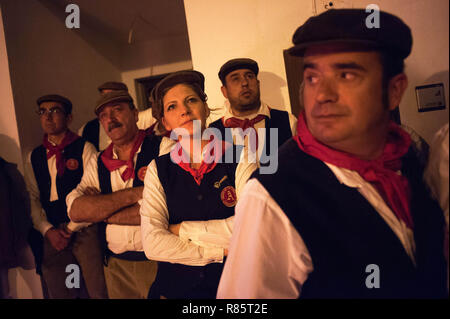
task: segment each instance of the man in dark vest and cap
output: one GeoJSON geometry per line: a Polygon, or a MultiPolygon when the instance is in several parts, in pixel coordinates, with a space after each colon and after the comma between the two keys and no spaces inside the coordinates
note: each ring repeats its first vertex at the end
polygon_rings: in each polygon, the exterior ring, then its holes
{"type": "Polygon", "coordinates": [[[390,119],[390,111],[398,106],[407,85],[407,77],[403,71],[404,59],[411,53],[412,39],[409,27],[396,16],[379,11],[379,28],[369,28],[366,23],[369,13],[362,9],[331,10],[309,19],[295,32],[290,54],[304,57],[303,87],[301,92],[304,108],[298,119],[297,134],[279,149],[279,170],[273,175],[256,174],[247,184],[237,205],[234,229],[227,260],[218,291],[219,298],[443,298],[447,296],[445,262],[443,252],[443,214],[438,204],[432,199],[422,180],[421,166],[411,147],[411,137],[390,119]]]}
{"type": "Polygon", "coordinates": [[[74,287],[66,285],[68,275],[66,266],[73,264],[80,266],[83,277],[90,298],[107,298],[102,266],[102,256],[98,238],[96,225],[87,228],[71,237],[71,231],[67,226],[69,220],[65,201],[67,194],[71,192],[80,181],[90,157],[95,156],[96,152],[94,146],[67,128],[72,120],[72,102],[61,95],[45,95],[37,99],[37,112],[44,135],[42,144],[32,151],[25,164],[25,174],[31,202],[31,215],[34,227],[37,231],[31,233],[30,244],[35,255],[37,272],[42,274],[50,298],[76,298],[84,296],[79,288],[81,278],[74,279],[74,287]]]}
{"type": "Polygon", "coordinates": [[[138,120],[138,112],[128,91],[115,91],[103,95],[96,104],[95,113],[112,142],[107,148],[98,155],[91,156],[88,167],[85,171],[81,181],[78,185],[67,197],[67,204],[69,216],[73,224],[82,223],[100,223],[101,234],[104,245],[105,277],[109,298],[146,298],[149,289],[156,275],[157,263],[146,259],[143,249],[141,236],[139,211],[142,198],[143,182],[148,164],[160,154],[160,150],[164,145],[160,137],[153,134],[148,134],[143,130],[139,130],[136,124],[138,120]]]}
{"type": "MultiPolygon", "coordinates": [[[[94,118],[81,127],[78,132],[80,136],[84,137],[88,141],[94,145],[98,151],[102,151],[112,142],[108,135],[100,124],[98,118],[94,118]]],[[[101,96],[114,91],[127,91],[128,93],[128,88],[126,84],[121,82],[108,81],[99,86],[98,90],[101,96]]],[[[153,118],[151,112],[151,108],[144,110],[139,112],[139,119],[137,124],[139,128],[144,129],[150,128],[156,121],[153,118]]]]}
{"type": "Polygon", "coordinates": [[[260,82],[258,78],[259,67],[256,61],[248,58],[236,58],[228,61],[221,67],[218,74],[222,83],[221,92],[227,100],[225,104],[225,112],[223,117],[211,123],[209,127],[219,129],[224,140],[226,129],[231,129],[234,143],[248,145],[248,136],[245,132],[248,128],[255,129],[256,136],[255,141],[256,145],[251,150],[258,150],[258,161],[265,162],[262,164],[268,164],[269,159],[263,159],[261,154],[266,154],[270,156],[270,142],[273,129],[277,129],[277,137],[272,144],[275,151],[288,139],[295,133],[296,123],[297,121],[294,115],[287,112],[274,109],[270,107],[260,99],[260,82]],[[242,140],[242,135],[235,130],[237,128],[242,128],[244,135],[242,140]],[[266,146],[258,148],[257,144],[266,146]]]}

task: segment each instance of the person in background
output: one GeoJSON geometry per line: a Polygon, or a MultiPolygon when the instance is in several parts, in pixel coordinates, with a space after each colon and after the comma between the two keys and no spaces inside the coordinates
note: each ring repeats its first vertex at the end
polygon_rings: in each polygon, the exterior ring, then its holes
{"type": "MultiPolygon", "coordinates": [[[[97,117],[84,124],[78,131],[78,134],[94,145],[98,151],[103,151],[111,142],[110,138],[101,125],[97,117]]],[[[101,96],[114,91],[128,91],[127,85],[121,82],[108,81],[104,83],[97,88],[101,96]]],[[[140,129],[146,129],[151,127],[155,122],[151,114],[151,109],[147,109],[139,112],[139,119],[137,124],[140,129]]]]}
{"type": "Polygon", "coordinates": [[[10,299],[11,297],[8,276],[8,270],[19,266],[25,269],[33,269],[35,265],[26,258],[25,250],[27,249],[27,236],[31,228],[30,201],[23,176],[17,168],[17,165],[6,161],[0,156],[0,299],[10,299]]]}
{"type": "MultiPolygon", "coordinates": [[[[428,164],[426,168],[424,178],[431,190],[433,196],[439,203],[444,213],[445,219],[445,230],[444,252],[447,264],[447,280],[448,280],[449,268],[449,207],[449,124],[447,123],[437,131],[433,139],[428,164]]],[[[447,289],[448,287],[448,281],[447,282],[447,289]]]]}
{"type": "Polygon", "coordinates": [[[274,109],[270,107],[260,99],[260,82],[258,78],[259,67],[256,61],[248,58],[236,58],[228,61],[221,67],[218,74],[222,83],[221,92],[227,100],[225,107],[225,113],[223,117],[209,124],[209,127],[219,129],[224,139],[226,129],[232,130],[235,144],[247,146],[249,142],[248,135],[244,136],[244,139],[233,129],[240,128],[245,132],[248,128],[255,129],[256,134],[255,145],[252,150],[258,149],[258,155],[257,159],[260,161],[262,154],[271,154],[271,145],[280,146],[294,134],[297,121],[294,115],[287,112],[274,109]],[[277,139],[274,144],[270,144],[272,128],[277,130],[277,139]],[[260,142],[264,142],[264,147],[258,148],[260,142]],[[261,135],[263,131],[265,135],[261,135]]]}
{"type": "Polygon", "coordinates": [[[147,165],[160,154],[162,146],[160,137],[138,129],[136,123],[138,119],[138,112],[130,95],[125,91],[114,91],[103,95],[99,100],[95,108],[95,113],[112,142],[107,148],[98,155],[94,153],[89,159],[89,163],[80,182],[67,197],[67,204],[69,217],[76,230],[81,229],[91,223],[99,223],[100,235],[104,248],[104,270],[109,299],[146,298],[149,289],[156,275],[157,263],[147,259],[144,255],[141,236],[139,211],[142,199],[143,182],[146,174],[147,165]]]}
{"type": "Polygon", "coordinates": [[[71,264],[79,265],[88,294],[90,298],[107,298],[106,288],[103,273],[101,251],[98,239],[97,226],[93,225],[81,232],[72,236],[72,230],[66,226],[69,221],[65,200],[68,193],[72,191],[81,179],[90,157],[96,155],[94,146],[67,128],[72,120],[72,102],[61,95],[52,94],[43,96],[37,99],[37,112],[41,126],[45,134],[41,145],[34,149],[29,155],[25,164],[25,175],[31,202],[31,215],[34,228],[37,232],[32,232],[30,245],[36,257],[36,268],[38,273],[42,272],[43,279],[50,298],[77,298],[85,296],[81,289],[66,287],[66,267],[71,264]]]}

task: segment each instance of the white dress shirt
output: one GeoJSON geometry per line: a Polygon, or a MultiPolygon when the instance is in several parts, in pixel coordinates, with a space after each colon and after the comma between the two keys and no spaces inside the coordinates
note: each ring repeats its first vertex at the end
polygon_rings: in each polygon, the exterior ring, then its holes
{"type": "MultiPolygon", "coordinates": [[[[257,179],[250,179],[245,187],[236,208],[234,229],[230,244],[229,254],[223,271],[218,290],[217,298],[281,298],[286,299],[299,297],[301,293],[301,287],[313,270],[313,264],[308,250],[301,236],[280,207],[257,179]]],[[[415,244],[412,230],[396,217],[373,186],[367,182],[356,172],[325,163],[335,175],[340,182],[359,191],[382,217],[400,240],[406,252],[414,262],[415,244]]]]}
{"type": "MultiPolygon", "coordinates": [[[[32,221],[35,229],[39,231],[45,237],[45,233],[54,226],[48,222],[46,214],[40,202],[40,192],[36,180],[31,161],[31,151],[27,157],[24,169],[27,188],[30,195],[31,213],[32,221]]],[[[56,155],[54,155],[47,160],[51,182],[50,195],[50,202],[58,200],[58,196],[56,184],[57,169],[56,166],[56,155]]],[[[86,142],[84,147],[82,157],[83,163],[83,170],[86,171],[87,164],[92,156],[96,156],[97,152],[94,146],[90,143],[86,142]]],[[[50,143],[55,144],[50,141],[50,143]]]]}
{"type": "MultiPolygon", "coordinates": [[[[118,254],[128,251],[143,251],[141,236],[140,226],[119,225],[113,224],[108,224],[106,228],[106,240],[109,248],[113,253],[118,254]]],[[[70,210],[75,199],[84,195],[84,190],[88,187],[92,187],[100,191],[100,185],[98,175],[98,164],[97,166],[98,155],[90,157],[88,165],[84,173],[81,181],[75,189],[67,196],[66,201],[70,219],[70,210]]],[[[124,189],[133,187],[133,177],[125,182],[122,180],[121,175],[127,167],[125,165],[113,171],[110,173],[112,193],[124,189]]],[[[170,149],[173,143],[170,139],[165,139],[161,142],[160,149],[160,155],[167,153],[170,149]]],[[[76,231],[90,224],[91,223],[76,223],[71,221],[68,226],[72,231],[76,231]]],[[[141,146],[136,153],[133,160],[135,165],[137,157],[141,150],[141,146]]],[[[119,158],[113,149],[113,158],[119,158]]]]}
{"type": "MultiPolygon", "coordinates": [[[[234,216],[224,219],[201,221],[188,221],[182,222],[178,237],[168,230],[169,215],[165,192],[159,179],[155,160],[153,160],[148,167],[145,179],[145,185],[143,193],[143,201],[140,212],[144,250],[148,259],[194,266],[202,266],[214,262],[223,262],[224,249],[228,248],[232,230],[234,216]]],[[[257,167],[257,164],[241,160],[236,169],[235,178],[236,193],[238,198],[243,187],[248,179],[257,167]]]]}

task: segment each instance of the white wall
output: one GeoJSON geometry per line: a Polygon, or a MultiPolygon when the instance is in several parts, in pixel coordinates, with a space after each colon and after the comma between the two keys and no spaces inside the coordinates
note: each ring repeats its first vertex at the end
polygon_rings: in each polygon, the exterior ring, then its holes
{"type": "Polygon", "coordinates": [[[354,7],[364,7],[371,2],[379,5],[380,9],[394,14],[400,17],[411,29],[413,37],[413,46],[411,55],[405,61],[405,70],[409,80],[409,86],[400,105],[400,114],[402,122],[412,128],[430,143],[435,132],[442,126],[449,121],[449,0],[415,0],[411,1],[399,0],[354,0],[354,7]],[[442,110],[420,113],[417,110],[415,87],[434,83],[444,83],[446,102],[446,109],[442,110]]]}
{"type": "MultiPolygon", "coordinates": [[[[210,106],[223,106],[224,99],[220,91],[221,84],[217,76],[220,66],[229,59],[237,57],[249,57],[255,59],[260,67],[261,93],[262,99],[275,107],[290,109],[283,54],[283,50],[292,46],[292,36],[297,27],[313,15],[313,0],[284,0],[280,1],[264,0],[230,0],[226,1],[216,0],[184,0],[193,66],[206,76],[206,92],[209,98],[210,106]]],[[[413,52],[406,62],[406,72],[409,78],[409,87],[400,106],[401,120],[429,141],[432,135],[449,118],[448,109],[449,17],[449,0],[367,0],[348,0],[355,7],[364,7],[370,3],[377,3],[381,9],[398,15],[411,27],[414,39],[413,52]],[[417,113],[414,86],[435,82],[444,82],[447,105],[446,110],[423,113],[417,113]]]]}
{"type": "Polygon", "coordinates": [[[210,107],[222,107],[225,100],[220,90],[221,83],[217,75],[220,68],[227,60],[240,57],[248,57],[257,61],[260,69],[261,93],[261,98],[275,108],[290,110],[289,95],[286,80],[283,51],[291,46],[292,35],[296,28],[312,14],[312,1],[284,0],[280,1],[266,0],[230,0],[226,1],[216,0],[184,0],[192,60],[194,69],[204,73],[206,80],[205,87],[210,107]]]}
{"type": "MultiPolygon", "coordinates": [[[[191,57],[189,47],[189,41],[186,34],[183,36],[174,36],[156,40],[122,45],[120,51],[120,57],[121,61],[120,65],[122,81],[128,86],[130,94],[136,102],[136,89],[134,80],[139,78],[168,73],[181,70],[192,69],[191,57]]],[[[140,104],[138,107],[142,107],[140,104]]]]}
{"type": "MultiPolygon", "coordinates": [[[[38,1],[15,0],[2,2],[3,14],[6,42],[8,50],[12,86],[19,133],[23,155],[41,143],[43,134],[35,110],[37,109],[36,100],[39,96],[52,93],[64,95],[72,101],[74,120],[70,128],[76,130],[84,123],[95,116],[93,110],[98,97],[97,86],[105,81],[120,80],[120,71],[104,53],[104,50],[91,46],[95,39],[95,33],[88,30],[88,26],[80,19],[80,28],[83,32],[66,28],[64,21],[66,14],[64,10],[57,12],[51,10],[38,1]],[[92,37],[87,40],[82,37],[84,31],[92,37]]],[[[98,46],[102,45],[106,42],[99,37],[98,46]]]]}
{"type": "Polygon", "coordinates": [[[135,79],[158,75],[173,72],[181,70],[185,70],[192,69],[192,60],[187,60],[183,61],[166,64],[160,65],[150,66],[135,70],[121,72],[121,81],[127,85],[129,89],[130,94],[133,98],[135,102],[137,101],[136,96],[135,79]]]}

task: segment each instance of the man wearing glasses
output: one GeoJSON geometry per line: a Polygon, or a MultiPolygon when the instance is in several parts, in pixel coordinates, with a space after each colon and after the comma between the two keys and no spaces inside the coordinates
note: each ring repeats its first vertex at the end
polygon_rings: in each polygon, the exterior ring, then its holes
{"type": "Polygon", "coordinates": [[[37,99],[37,112],[44,135],[42,144],[33,150],[28,157],[25,167],[25,174],[31,201],[31,213],[34,229],[38,231],[33,233],[30,243],[35,255],[37,272],[41,274],[50,298],[74,298],[81,297],[79,289],[67,287],[66,282],[67,276],[66,267],[71,264],[80,265],[86,287],[91,298],[107,298],[106,288],[104,280],[100,247],[98,241],[96,225],[87,228],[82,232],[76,233],[71,239],[71,232],[66,226],[69,221],[65,200],[66,196],[80,181],[88,159],[96,152],[94,146],[67,128],[72,120],[72,102],[61,95],[46,95],[37,99]]]}

